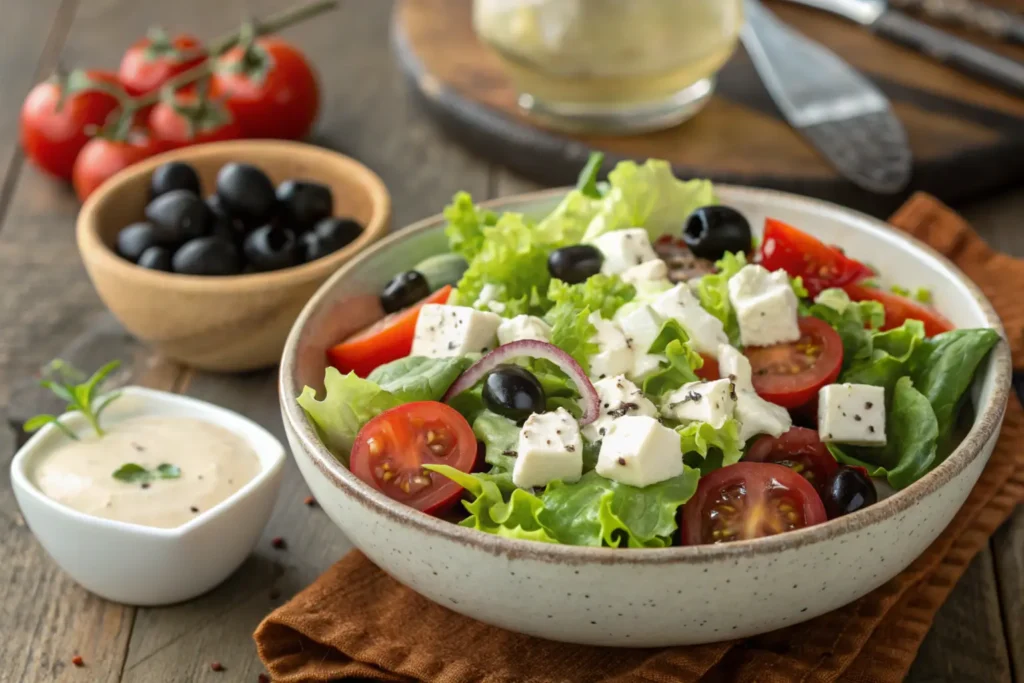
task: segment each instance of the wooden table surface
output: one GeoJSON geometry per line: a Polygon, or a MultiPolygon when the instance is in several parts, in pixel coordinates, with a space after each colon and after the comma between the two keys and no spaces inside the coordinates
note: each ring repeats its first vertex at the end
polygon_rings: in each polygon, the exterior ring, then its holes
{"type": "MultiPolygon", "coordinates": [[[[18,107],[24,93],[58,64],[115,67],[121,51],[151,24],[160,23],[208,38],[232,28],[243,14],[280,8],[283,0],[0,0],[4,37],[0,44],[0,82],[4,96],[0,109],[0,413],[15,413],[26,395],[17,389],[26,377],[87,330],[101,352],[136,359],[135,370],[152,383],[218,403],[260,421],[283,439],[273,371],[233,376],[207,375],[149,358],[131,340],[103,326],[102,307],[80,264],[72,233],[77,204],[71,192],[26,166],[17,146],[18,107]]],[[[80,589],[51,562],[23,522],[10,487],[8,462],[13,449],[13,434],[0,429],[0,683],[48,681],[128,682],[255,681],[261,670],[250,635],[264,614],[306,585],[350,547],[321,511],[302,504],[308,490],[290,461],[280,499],[256,552],[230,580],[203,598],[175,607],[135,609],[104,602],[80,589]],[[288,550],[274,550],[269,542],[274,535],[287,538],[288,550]],[[73,654],[84,656],[86,669],[70,665],[73,654]],[[211,672],[212,661],[222,662],[225,672],[211,672]]],[[[395,227],[437,212],[456,190],[464,189],[481,199],[520,192],[536,186],[471,156],[441,136],[410,99],[390,53],[387,31],[390,1],[351,0],[337,13],[288,31],[320,65],[324,102],[316,141],[362,160],[381,175],[393,194],[395,227]]],[[[918,682],[1024,682],[1024,509],[1020,509],[976,559],[941,611],[907,680],[918,682]]],[[[1021,222],[1024,211],[1024,190],[961,209],[995,246],[1024,256],[1021,222]]]]}

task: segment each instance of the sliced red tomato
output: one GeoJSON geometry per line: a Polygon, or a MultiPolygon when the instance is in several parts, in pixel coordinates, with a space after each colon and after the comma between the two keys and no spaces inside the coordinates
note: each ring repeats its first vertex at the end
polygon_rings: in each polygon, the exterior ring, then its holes
{"type": "Polygon", "coordinates": [[[704,362],[701,368],[695,370],[695,374],[701,379],[707,381],[712,381],[720,379],[720,370],[717,360],[712,356],[705,354],[700,354],[704,362]]]}
{"type": "Polygon", "coordinates": [[[827,245],[816,238],[780,221],[769,218],[766,222],[760,253],[761,265],[770,270],[784,269],[791,277],[800,277],[811,298],[828,288],[841,286],[861,280],[874,274],[867,266],[846,256],[839,248],[827,245]]]}
{"type": "Polygon", "coordinates": [[[926,335],[930,337],[954,329],[954,324],[930,307],[918,303],[906,297],[876,288],[852,284],[843,287],[852,300],[857,301],[873,300],[881,302],[885,310],[885,321],[882,329],[886,330],[900,327],[908,318],[923,321],[926,335]]]}
{"type": "Polygon", "coordinates": [[[423,512],[439,515],[452,507],[460,499],[462,487],[445,477],[422,468],[427,464],[445,464],[467,473],[472,471],[477,455],[477,441],[470,425],[457,411],[445,404],[432,401],[405,404],[384,412],[368,422],[358,433],[351,452],[350,469],[359,479],[393,499],[423,512]]]}
{"type": "Polygon", "coordinates": [[[820,440],[817,430],[793,426],[790,430],[778,437],[763,435],[754,442],[744,457],[744,461],[773,463],[789,467],[809,481],[821,495],[838,468],[838,464],[826,447],[820,440]]]}
{"type": "Polygon", "coordinates": [[[841,338],[833,328],[822,320],[812,317],[799,318],[800,339],[794,342],[778,344],[766,347],[745,347],[744,352],[751,364],[753,388],[765,400],[787,408],[798,408],[814,398],[821,387],[832,382],[838,377],[843,362],[843,347],[841,338]]]}
{"type": "Polygon", "coordinates": [[[681,518],[682,541],[684,545],[712,544],[765,537],[825,522],[827,515],[819,494],[807,480],[788,467],[767,462],[741,462],[714,471],[701,478],[696,492],[692,499],[683,506],[681,518]]]}
{"type": "Polygon", "coordinates": [[[327,352],[329,363],[343,373],[354,372],[361,377],[365,377],[377,367],[386,363],[408,356],[411,351],[416,325],[421,307],[428,303],[442,304],[447,301],[453,288],[447,285],[415,305],[387,316],[371,326],[331,348],[327,352]]]}

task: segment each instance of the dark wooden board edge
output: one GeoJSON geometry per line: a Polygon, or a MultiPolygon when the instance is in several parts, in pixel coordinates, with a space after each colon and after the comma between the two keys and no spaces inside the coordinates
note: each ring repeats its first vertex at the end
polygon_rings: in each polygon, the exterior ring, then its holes
{"type": "MultiPolygon", "coordinates": [[[[401,69],[417,100],[449,136],[485,158],[541,183],[553,186],[573,184],[592,149],[586,144],[528,124],[465,97],[426,72],[409,43],[398,19],[397,8],[392,14],[391,43],[401,69]]],[[[1006,158],[1015,159],[1010,173],[1004,165],[994,168],[988,153],[982,150],[965,152],[936,162],[917,163],[911,184],[904,192],[894,195],[880,195],[863,190],[846,181],[834,179],[813,180],[730,173],[707,174],[707,170],[674,164],[672,169],[679,178],[708,177],[717,182],[768,188],[824,199],[881,217],[891,214],[915,191],[936,193],[947,203],[960,204],[1018,186],[1024,177],[1024,143],[1017,144],[1021,153],[1006,158]],[[947,186],[951,165],[957,168],[958,181],[947,186]],[[938,191],[940,184],[954,190],[938,191]]],[[[606,173],[627,157],[602,150],[606,155],[602,170],[606,173]]]]}

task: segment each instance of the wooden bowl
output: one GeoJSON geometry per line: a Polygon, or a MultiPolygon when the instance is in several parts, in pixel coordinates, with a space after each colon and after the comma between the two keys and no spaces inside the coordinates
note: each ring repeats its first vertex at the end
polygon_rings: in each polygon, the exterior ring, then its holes
{"type": "Polygon", "coordinates": [[[213,143],[180,149],[160,155],[118,173],[89,197],[77,218],[77,242],[85,267],[102,301],[130,333],[172,359],[206,370],[241,372],[277,364],[288,333],[305,302],[336,269],[387,231],[390,219],[390,197],[381,179],[366,167],[343,154],[295,142],[262,140],[213,143]],[[218,170],[228,162],[246,162],[262,168],[275,184],[290,178],[304,178],[329,185],[335,197],[335,215],[355,217],[366,229],[354,243],[320,260],[280,271],[221,277],[182,275],[144,269],[120,257],[114,250],[117,232],[143,217],[153,169],[173,159],[188,162],[199,172],[204,192],[212,192],[218,170]]]}

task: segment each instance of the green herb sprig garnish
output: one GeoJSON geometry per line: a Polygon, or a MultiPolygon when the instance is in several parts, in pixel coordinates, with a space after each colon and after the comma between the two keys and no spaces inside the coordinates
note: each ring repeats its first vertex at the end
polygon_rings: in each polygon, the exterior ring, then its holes
{"type": "MultiPolygon", "coordinates": [[[[100,387],[110,374],[120,366],[120,361],[113,361],[103,366],[86,380],[84,374],[62,360],[54,360],[49,365],[40,384],[51,391],[61,399],[67,402],[67,412],[76,411],[81,413],[100,438],[105,434],[100,425],[100,418],[104,410],[116,399],[120,397],[120,391],[103,394],[99,392],[100,387]]],[[[51,422],[71,439],[78,440],[78,436],[55,415],[42,414],[33,417],[26,421],[23,428],[27,432],[34,432],[51,422]]]]}
{"type": "Polygon", "coordinates": [[[111,474],[114,478],[127,483],[146,483],[160,479],[178,479],[181,475],[181,470],[175,465],[164,463],[151,470],[134,463],[126,463],[111,474]]]}

